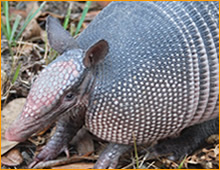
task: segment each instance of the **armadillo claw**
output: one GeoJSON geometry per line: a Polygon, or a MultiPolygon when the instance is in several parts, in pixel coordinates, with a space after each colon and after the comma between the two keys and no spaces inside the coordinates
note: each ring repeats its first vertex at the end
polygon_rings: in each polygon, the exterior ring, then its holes
{"type": "Polygon", "coordinates": [[[30,168],[35,168],[33,167],[37,166],[37,164],[43,161],[46,161],[51,160],[57,157],[60,153],[64,151],[65,152],[67,157],[69,157],[69,153],[68,148],[66,145],[62,147],[58,148],[53,148],[53,149],[49,147],[46,147],[49,145],[46,145],[41,152],[37,155],[36,156],[34,159],[34,161],[27,167],[30,168]]]}
{"type": "Polygon", "coordinates": [[[102,159],[97,161],[94,167],[94,169],[116,169],[116,165],[117,167],[119,157],[116,157],[112,159],[106,155],[105,154],[105,158],[103,155],[102,159]]]}
{"type": "Polygon", "coordinates": [[[110,143],[107,147],[101,154],[99,158],[94,167],[94,169],[115,169],[118,163],[118,161],[121,155],[127,151],[130,147],[129,145],[125,145],[117,144],[110,143]]]}

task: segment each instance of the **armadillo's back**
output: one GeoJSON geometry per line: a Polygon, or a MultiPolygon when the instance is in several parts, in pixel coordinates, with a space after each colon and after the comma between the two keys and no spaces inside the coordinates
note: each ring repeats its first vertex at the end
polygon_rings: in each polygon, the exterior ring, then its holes
{"type": "Polygon", "coordinates": [[[96,86],[91,98],[89,107],[86,116],[86,125],[92,133],[105,140],[124,144],[133,143],[135,137],[137,143],[150,142],[177,133],[185,127],[216,117],[218,114],[218,75],[219,37],[218,2],[114,2],[104,9],[81,35],[77,40],[81,47],[85,49],[100,39],[105,39],[109,43],[110,51],[104,62],[97,69],[97,79],[96,86]]]}

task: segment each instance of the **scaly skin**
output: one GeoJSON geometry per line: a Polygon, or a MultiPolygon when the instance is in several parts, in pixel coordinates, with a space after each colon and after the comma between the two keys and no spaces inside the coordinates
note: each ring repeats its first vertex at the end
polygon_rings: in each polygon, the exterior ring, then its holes
{"type": "Polygon", "coordinates": [[[129,145],[124,145],[120,144],[110,143],[107,147],[102,153],[99,158],[94,167],[94,169],[115,169],[118,163],[119,157],[124,153],[130,149],[133,148],[129,145]]]}
{"type": "Polygon", "coordinates": [[[55,158],[62,152],[67,150],[68,146],[69,143],[76,134],[81,127],[83,126],[84,122],[84,117],[86,108],[80,107],[78,108],[73,109],[75,110],[66,111],[69,113],[65,113],[65,116],[63,117],[57,122],[56,131],[52,138],[50,140],[40,153],[35,157],[33,162],[29,165],[29,168],[31,168],[37,164],[38,162],[50,160],[55,158]]]}

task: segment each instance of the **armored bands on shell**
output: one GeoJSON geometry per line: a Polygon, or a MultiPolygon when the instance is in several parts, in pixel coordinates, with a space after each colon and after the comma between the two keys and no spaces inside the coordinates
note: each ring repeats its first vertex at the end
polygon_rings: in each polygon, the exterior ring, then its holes
{"type": "Polygon", "coordinates": [[[218,22],[218,3],[214,2],[154,2],[130,4],[125,2],[113,3],[97,17],[79,37],[77,41],[81,48],[86,49],[98,39],[107,39],[110,46],[110,52],[103,63],[97,69],[97,85],[92,97],[92,101],[86,116],[86,124],[91,131],[99,137],[112,142],[127,144],[132,143],[134,134],[138,143],[145,143],[174,134],[186,127],[218,116],[214,110],[216,110],[218,99],[218,66],[218,49],[219,43],[218,39],[219,35],[218,22]],[[107,29],[103,29],[104,24],[107,29]]]}

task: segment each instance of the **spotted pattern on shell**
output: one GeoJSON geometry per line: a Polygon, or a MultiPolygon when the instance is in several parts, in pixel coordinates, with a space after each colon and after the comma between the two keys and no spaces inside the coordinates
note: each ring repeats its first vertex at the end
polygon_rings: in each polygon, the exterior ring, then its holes
{"type": "Polygon", "coordinates": [[[183,2],[179,3],[175,2],[140,2],[134,5],[132,4],[121,2],[120,5],[115,3],[111,3],[107,11],[103,10],[104,15],[99,15],[77,39],[79,45],[85,49],[97,39],[107,39],[110,46],[110,52],[106,58],[104,63],[97,68],[98,72],[96,87],[92,95],[91,102],[86,115],[86,126],[91,132],[100,138],[107,141],[124,144],[129,144],[133,143],[135,137],[136,143],[147,143],[170,136],[179,132],[186,127],[204,120],[199,119],[204,116],[206,120],[218,116],[216,109],[218,101],[216,97],[218,94],[217,80],[218,57],[218,51],[213,49],[218,46],[218,20],[215,16],[218,16],[218,11],[213,10],[210,12],[210,6],[216,6],[212,1],[208,7],[205,2],[183,2]],[[205,10],[208,14],[203,17],[214,17],[206,20],[198,16],[205,10]],[[212,35],[214,42],[209,41],[212,35]],[[203,27],[209,27],[202,32],[203,27]],[[103,29],[103,23],[107,29],[103,29]],[[210,105],[213,108],[206,108],[210,105]],[[122,5],[124,10],[120,10],[122,5]],[[203,112],[208,109],[207,113],[203,112]],[[108,21],[111,17],[111,22],[108,21]]]}

